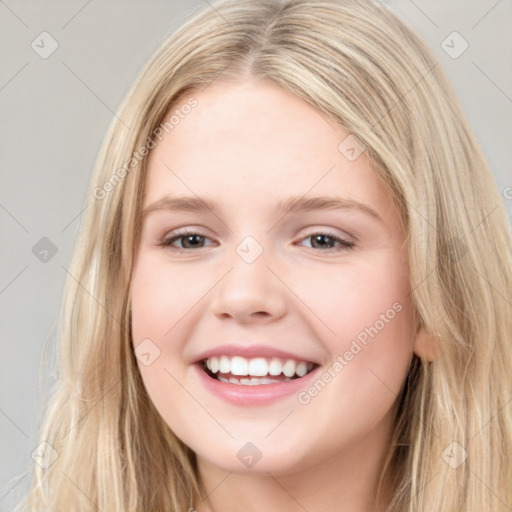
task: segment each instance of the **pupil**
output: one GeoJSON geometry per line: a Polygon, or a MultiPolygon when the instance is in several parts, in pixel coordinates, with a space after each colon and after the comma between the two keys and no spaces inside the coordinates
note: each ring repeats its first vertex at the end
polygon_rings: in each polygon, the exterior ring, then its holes
{"type": "Polygon", "coordinates": [[[191,246],[193,247],[198,245],[196,244],[194,244],[194,239],[197,243],[197,239],[200,238],[200,235],[193,234],[195,235],[187,235],[185,238],[186,241],[184,245],[185,245],[185,248],[191,242],[192,242],[191,246]]]}
{"type": "Polygon", "coordinates": [[[327,244],[321,242],[322,239],[329,239],[331,238],[327,235],[323,235],[319,234],[321,235],[316,235],[312,238],[315,242],[320,241],[320,245],[322,247],[327,245],[329,246],[332,244],[327,243],[327,244]]]}

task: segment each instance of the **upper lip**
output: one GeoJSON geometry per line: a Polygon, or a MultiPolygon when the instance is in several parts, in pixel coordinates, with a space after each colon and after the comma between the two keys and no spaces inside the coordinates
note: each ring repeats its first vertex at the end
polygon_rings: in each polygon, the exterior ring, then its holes
{"type": "Polygon", "coordinates": [[[230,344],[225,344],[203,351],[194,358],[193,363],[197,363],[215,356],[240,356],[249,359],[259,357],[266,357],[271,358],[273,357],[285,359],[291,359],[319,364],[312,359],[290,352],[268,346],[260,345],[254,345],[246,346],[230,344]]]}

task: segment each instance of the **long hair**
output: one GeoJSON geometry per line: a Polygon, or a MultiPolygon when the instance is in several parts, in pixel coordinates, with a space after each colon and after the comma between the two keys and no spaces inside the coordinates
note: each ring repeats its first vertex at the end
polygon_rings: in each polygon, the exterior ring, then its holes
{"type": "Polygon", "coordinates": [[[59,374],[45,408],[39,436],[46,463],[33,464],[33,483],[25,504],[30,511],[186,511],[196,492],[205,493],[197,472],[195,453],[177,438],[157,412],[145,390],[131,346],[130,319],[130,280],[134,255],[140,237],[141,209],[148,153],[162,133],[174,127],[168,116],[181,100],[217,81],[256,76],[276,83],[328,116],[336,125],[355,135],[363,144],[375,172],[390,186],[406,231],[411,296],[421,325],[436,336],[440,354],[434,362],[415,357],[399,398],[393,435],[382,477],[393,483],[393,497],[389,512],[501,511],[512,505],[512,387],[512,244],[505,208],[479,145],[437,59],[420,39],[391,12],[370,0],[220,0],[197,12],[161,45],[128,92],[109,128],[94,169],[86,208],[68,274],[59,327],[59,374]]]}

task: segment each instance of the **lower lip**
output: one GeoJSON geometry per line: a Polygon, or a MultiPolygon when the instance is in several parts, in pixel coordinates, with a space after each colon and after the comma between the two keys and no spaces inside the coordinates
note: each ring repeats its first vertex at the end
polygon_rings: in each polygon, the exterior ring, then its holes
{"type": "Polygon", "coordinates": [[[290,381],[269,384],[251,385],[240,385],[222,382],[210,377],[202,368],[200,364],[193,364],[194,367],[202,384],[213,394],[227,401],[236,405],[248,406],[257,405],[266,405],[288,396],[295,394],[303,390],[305,386],[309,385],[320,367],[316,368],[302,378],[298,378],[290,381]]]}

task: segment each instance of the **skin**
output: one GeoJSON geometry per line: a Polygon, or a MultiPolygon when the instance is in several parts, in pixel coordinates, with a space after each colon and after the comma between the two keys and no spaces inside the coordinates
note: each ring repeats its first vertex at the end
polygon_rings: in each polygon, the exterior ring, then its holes
{"type": "MultiPolygon", "coordinates": [[[[393,426],[393,408],[413,354],[427,355],[430,343],[427,333],[416,329],[409,290],[403,229],[389,192],[370,166],[365,153],[350,162],[337,148],[347,134],[301,99],[271,83],[252,78],[239,81],[217,82],[194,95],[199,105],[150,152],[143,210],[166,194],[199,196],[219,202],[220,213],[155,211],[145,216],[131,282],[133,346],[149,338],[161,353],[150,365],[137,363],[152,402],[175,434],[197,453],[199,467],[213,510],[227,512],[243,509],[247,511],[333,511],[368,512],[373,504],[377,482],[393,426]],[[320,363],[324,372],[365,328],[371,326],[397,302],[402,310],[307,404],[299,403],[295,394],[264,406],[236,406],[212,394],[203,386],[190,364],[200,352],[224,343],[263,344],[305,355],[320,363]],[[381,221],[357,209],[313,211],[277,216],[274,205],[288,197],[305,195],[348,198],[365,204],[377,212],[381,221]],[[245,236],[253,236],[264,252],[250,265],[235,250],[245,236]],[[186,250],[187,237],[175,240],[173,248],[160,243],[179,229],[187,228],[207,234],[186,250]],[[243,466],[236,453],[251,441],[263,455],[251,469],[243,466]],[[350,250],[329,238],[317,245],[311,236],[326,231],[355,243],[350,250]]],[[[209,509],[197,498],[194,507],[201,511],[209,509]]]]}

